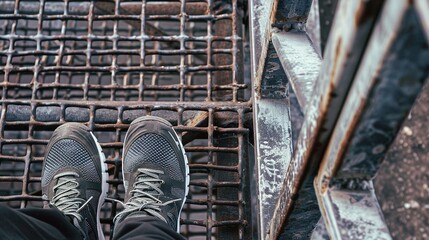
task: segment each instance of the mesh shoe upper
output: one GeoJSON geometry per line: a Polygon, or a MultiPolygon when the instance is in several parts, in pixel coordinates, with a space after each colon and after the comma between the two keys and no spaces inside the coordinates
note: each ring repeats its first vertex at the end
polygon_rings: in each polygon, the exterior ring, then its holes
{"type": "Polygon", "coordinates": [[[42,179],[42,186],[45,186],[54,176],[56,172],[60,169],[68,167],[72,167],[78,169],[82,173],[81,177],[87,181],[96,182],[101,182],[100,168],[99,164],[93,161],[90,153],[82,144],[75,140],[71,139],[59,139],[56,143],[52,145],[48,152],[46,156],[44,171],[44,176],[42,179]],[[94,175],[94,169],[97,172],[94,175]],[[64,159],[65,156],[68,159],[64,159]]]}
{"type": "Polygon", "coordinates": [[[170,144],[165,137],[152,133],[147,133],[136,139],[130,146],[127,152],[126,157],[127,162],[124,166],[124,172],[131,172],[143,164],[152,164],[155,166],[159,167],[172,179],[182,181],[184,180],[184,176],[182,171],[180,167],[177,163],[178,162],[178,158],[173,148],[170,144]]]}
{"type": "Polygon", "coordinates": [[[97,239],[101,232],[98,217],[97,218],[99,206],[104,200],[104,196],[106,189],[102,190],[105,184],[106,176],[104,172],[104,156],[96,142],[87,128],[81,124],[69,123],[58,127],[52,136],[47,148],[43,165],[42,176],[41,180],[43,197],[50,204],[46,207],[55,207],[64,213],[80,230],[85,237],[89,239],[97,239]]]}
{"type": "Polygon", "coordinates": [[[187,160],[180,142],[170,123],[165,120],[155,117],[142,117],[134,121],[128,130],[124,146],[123,171],[124,183],[126,192],[125,199],[125,210],[118,214],[118,221],[129,215],[141,214],[155,216],[167,222],[173,229],[178,230],[179,226],[180,213],[184,203],[188,189],[189,182],[187,160]]]}

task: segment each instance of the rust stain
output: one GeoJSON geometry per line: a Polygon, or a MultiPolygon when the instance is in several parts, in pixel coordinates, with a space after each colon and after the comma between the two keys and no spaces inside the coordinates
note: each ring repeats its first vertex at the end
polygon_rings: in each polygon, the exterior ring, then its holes
{"type": "MultiPolygon", "coordinates": [[[[320,184],[318,184],[320,186],[320,190],[321,194],[323,194],[328,190],[329,184],[331,178],[327,175],[323,174],[322,177],[321,181],[320,179],[320,184]]],[[[317,179],[316,182],[317,183],[317,179]]]]}
{"type": "Polygon", "coordinates": [[[318,172],[318,177],[316,177],[316,183],[320,185],[320,190],[322,194],[327,191],[331,180],[335,175],[335,174],[341,166],[343,161],[343,157],[352,137],[359,120],[364,108],[365,104],[365,98],[360,98],[359,108],[357,110],[354,117],[352,119],[347,129],[340,129],[346,132],[343,134],[339,134],[340,138],[339,140],[334,138],[338,135],[335,132],[328,146],[328,149],[322,161],[321,166],[318,172]],[[337,152],[333,159],[330,160],[329,149],[338,148],[337,152]]]}
{"type": "Polygon", "coordinates": [[[335,77],[337,70],[338,60],[340,55],[342,44],[342,38],[340,37],[337,42],[335,49],[335,54],[333,64],[333,68],[332,66],[333,71],[331,72],[331,76],[329,80],[332,84],[332,81],[335,77]]]}
{"type": "Polygon", "coordinates": [[[364,24],[369,20],[374,18],[378,13],[381,6],[383,2],[382,0],[373,0],[369,1],[361,1],[361,3],[357,10],[356,14],[355,15],[355,25],[356,27],[360,26],[364,24]]]}
{"type": "MultiPolygon", "coordinates": [[[[334,80],[337,73],[337,69],[338,61],[340,55],[342,44],[342,38],[340,37],[337,42],[335,49],[334,59],[332,63],[333,65],[332,69],[330,73],[329,84],[329,88],[327,92],[330,94],[324,96],[323,98],[328,98],[325,100],[329,102],[332,97],[336,95],[335,94],[331,94],[335,88],[334,84],[334,80]]],[[[322,113],[326,112],[327,108],[327,103],[326,105],[322,104],[322,109],[320,109],[321,113],[322,113]]]]}

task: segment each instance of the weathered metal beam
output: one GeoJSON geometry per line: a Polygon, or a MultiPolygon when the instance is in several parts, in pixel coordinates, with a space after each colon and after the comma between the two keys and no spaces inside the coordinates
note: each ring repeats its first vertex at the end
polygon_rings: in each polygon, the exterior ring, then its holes
{"type": "Polygon", "coordinates": [[[262,99],[256,104],[254,116],[258,118],[255,128],[255,141],[259,141],[256,147],[256,162],[258,165],[258,184],[259,194],[258,198],[259,202],[259,224],[260,238],[263,239],[267,232],[267,224],[270,220],[273,214],[276,201],[280,192],[284,176],[291,157],[291,148],[292,142],[290,129],[288,129],[290,122],[290,118],[287,106],[288,104],[287,99],[262,99]]]}
{"type": "Polygon", "coordinates": [[[275,0],[249,0],[250,18],[250,40],[251,69],[254,122],[255,162],[257,173],[258,215],[257,213],[258,235],[260,239],[264,238],[267,232],[267,224],[270,220],[273,214],[273,208],[280,190],[280,184],[290,158],[292,141],[291,137],[290,122],[287,93],[287,79],[284,73],[277,55],[274,48],[270,43],[271,35],[271,24],[275,14],[277,3],[275,0]]]}
{"type": "Polygon", "coordinates": [[[386,225],[379,205],[374,192],[371,181],[368,181],[366,189],[362,189],[345,191],[343,189],[329,188],[320,200],[330,214],[324,217],[325,219],[325,225],[328,222],[327,228],[331,239],[361,239],[376,240],[391,239],[388,229],[386,225]],[[332,225],[334,225],[338,231],[330,232],[332,229],[332,225]]]}
{"type": "Polygon", "coordinates": [[[261,81],[260,93],[260,97],[254,100],[255,151],[258,181],[258,210],[259,214],[258,219],[259,236],[262,240],[267,231],[267,224],[273,215],[274,207],[280,191],[283,178],[290,160],[292,151],[291,124],[289,109],[289,101],[287,97],[287,80],[278,57],[273,46],[269,46],[267,62],[264,68],[264,75],[261,81]]]}
{"type": "Polygon", "coordinates": [[[299,26],[299,22],[295,23],[296,15],[300,15],[304,21],[308,12],[304,1],[289,1],[255,0],[249,1],[250,17],[251,53],[251,66],[253,89],[256,163],[258,171],[259,192],[258,217],[259,236],[262,240],[267,234],[267,225],[273,214],[273,208],[277,199],[285,173],[290,161],[293,141],[292,139],[289,96],[287,94],[288,82],[281,63],[273,46],[271,40],[272,24],[276,25],[278,19],[281,26],[299,26]],[[282,4],[278,9],[277,4],[282,4]]]}
{"type": "Polygon", "coordinates": [[[424,29],[424,31],[426,34],[427,39],[429,40],[429,1],[425,0],[416,0],[415,3],[415,7],[419,15],[420,19],[420,21],[424,29]]]}
{"type": "Polygon", "coordinates": [[[333,20],[338,0],[321,1],[319,0],[313,0],[308,19],[306,23],[306,30],[307,34],[311,41],[314,48],[319,56],[323,56],[324,51],[327,41],[333,20]]]}
{"type": "Polygon", "coordinates": [[[353,84],[324,157],[316,184],[321,191],[329,186],[330,180],[334,175],[345,178],[360,178],[371,179],[375,174],[384,155],[395,136],[420,91],[428,72],[427,68],[429,64],[427,60],[428,53],[427,44],[415,13],[406,2],[401,4],[389,2],[384,9],[380,21],[376,26],[363,60],[353,84]],[[400,34],[406,30],[407,34],[400,34]]]}
{"type": "MultiPolygon", "coordinates": [[[[290,1],[286,0],[280,0],[277,6],[276,16],[273,25],[277,29],[272,31],[272,41],[275,46],[278,55],[289,81],[289,86],[295,91],[290,91],[289,98],[290,104],[289,108],[291,116],[292,144],[294,148],[296,146],[299,133],[302,123],[303,115],[302,113],[303,109],[299,103],[303,103],[303,93],[311,92],[313,88],[312,84],[304,84],[309,79],[305,77],[307,70],[312,75],[314,66],[306,65],[307,61],[311,61],[315,58],[307,59],[297,52],[303,51],[307,53],[306,49],[314,54],[314,50],[303,32],[305,29],[305,25],[312,0],[294,0],[290,1]],[[296,41],[292,44],[290,40],[298,40],[294,37],[301,32],[302,40],[307,43],[308,49],[300,45],[295,45],[294,43],[301,44],[296,41]],[[282,34],[292,34],[292,39],[288,39],[289,35],[284,38],[282,34]]],[[[292,212],[282,231],[280,238],[290,239],[299,236],[309,236],[311,233],[316,223],[314,219],[320,218],[320,213],[312,185],[312,181],[307,181],[305,189],[296,199],[295,205],[296,205],[295,211],[292,212]]],[[[317,80],[318,69],[317,69],[313,83],[317,80]]],[[[320,67],[320,58],[319,62],[320,67]]]]}
{"type": "Polygon", "coordinates": [[[305,118],[294,154],[293,158],[287,171],[280,196],[278,200],[270,226],[270,230],[267,237],[271,239],[276,239],[279,234],[286,219],[293,205],[293,200],[300,190],[301,184],[307,173],[308,163],[317,164],[320,160],[320,155],[325,147],[339,113],[354,74],[356,70],[371,29],[376,18],[382,2],[382,0],[374,1],[341,1],[336,12],[337,15],[333,24],[329,42],[327,46],[319,77],[316,83],[312,98],[305,110],[305,118]]]}
{"type": "Polygon", "coordinates": [[[280,60],[293,90],[297,97],[299,103],[303,112],[305,111],[306,104],[309,102],[312,95],[313,88],[319,74],[321,64],[321,60],[311,45],[309,40],[304,32],[274,32],[272,38],[273,44],[276,49],[280,60]]]}
{"type": "Polygon", "coordinates": [[[264,74],[262,77],[258,91],[259,95],[257,100],[264,98],[269,99],[282,99],[287,98],[288,82],[287,76],[284,73],[280,59],[272,43],[269,43],[268,50],[266,62],[264,66],[264,74]]]}
{"type": "Polygon", "coordinates": [[[309,14],[306,24],[306,31],[309,38],[317,54],[321,57],[322,55],[321,44],[320,23],[319,1],[320,0],[313,0],[309,14]]]}
{"type": "Polygon", "coordinates": [[[251,63],[252,81],[254,90],[255,88],[255,93],[259,95],[259,88],[260,82],[262,78],[263,70],[265,63],[265,59],[267,56],[267,51],[271,36],[270,36],[272,17],[273,19],[276,9],[277,0],[249,0],[250,18],[250,24],[249,28],[251,48],[250,49],[251,63]]]}
{"type": "Polygon", "coordinates": [[[350,90],[323,158],[315,184],[318,198],[328,231],[332,239],[349,239],[358,236],[368,239],[391,239],[381,211],[373,191],[371,179],[375,176],[385,154],[400,128],[403,122],[420,92],[429,73],[429,62],[427,61],[429,54],[428,44],[425,38],[414,7],[408,2],[387,1],[372,34],[357,73],[350,90]]]}
{"type": "Polygon", "coordinates": [[[290,90],[291,88],[290,86],[289,88],[289,96],[290,104],[291,124],[292,132],[293,150],[296,146],[297,142],[300,130],[301,130],[302,125],[304,117],[303,113],[300,106],[299,105],[297,98],[294,92],[290,90]]]}

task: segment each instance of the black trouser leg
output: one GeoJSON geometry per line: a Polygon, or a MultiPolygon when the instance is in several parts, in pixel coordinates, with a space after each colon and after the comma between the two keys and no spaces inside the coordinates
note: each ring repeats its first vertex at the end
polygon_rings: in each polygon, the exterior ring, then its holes
{"type": "Polygon", "coordinates": [[[138,239],[153,240],[157,239],[161,240],[184,239],[180,234],[175,231],[168,225],[163,221],[158,218],[150,216],[143,217],[130,217],[126,218],[117,225],[113,234],[113,240],[126,239],[138,239]]]}
{"type": "Polygon", "coordinates": [[[29,208],[25,209],[13,209],[4,205],[0,205],[0,239],[57,239],[82,239],[82,235],[79,231],[61,212],[56,209],[29,208]]]}

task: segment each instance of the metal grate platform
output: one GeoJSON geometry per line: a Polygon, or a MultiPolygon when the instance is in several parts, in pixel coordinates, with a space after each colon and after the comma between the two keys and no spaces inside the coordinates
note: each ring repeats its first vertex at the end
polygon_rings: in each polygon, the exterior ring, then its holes
{"type": "MultiPolygon", "coordinates": [[[[190,161],[191,176],[190,193],[182,215],[182,232],[186,238],[205,239],[245,238],[251,234],[249,203],[248,154],[249,134],[252,124],[252,110],[248,87],[243,76],[243,33],[242,26],[243,6],[236,1],[124,1],[77,1],[71,0],[55,1],[33,0],[0,1],[0,201],[15,207],[42,206],[40,176],[45,147],[54,129],[65,122],[81,122],[89,126],[100,141],[106,155],[110,178],[109,197],[122,200],[124,193],[120,174],[121,164],[122,142],[130,122],[141,115],[151,115],[164,117],[172,123],[182,139],[190,161]]],[[[106,201],[102,221],[105,225],[106,236],[110,234],[110,224],[120,206],[113,202],[106,201]]]]}

